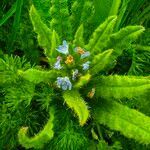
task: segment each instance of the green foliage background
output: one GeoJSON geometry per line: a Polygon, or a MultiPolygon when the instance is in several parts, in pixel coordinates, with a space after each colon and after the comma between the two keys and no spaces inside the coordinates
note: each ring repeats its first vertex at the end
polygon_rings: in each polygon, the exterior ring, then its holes
{"type": "MultiPolygon", "coordinates": [[[[60,41],[56,40],[57,44],[64,39],[69,40],[73,40],[76,33],[76,39],[80,38],[81,46],[85,44],[87,49],[93,32],[101,23],[105,21],[108,16],[114,15],[118,15],[118,19],[115,28],[115,32],[128,25],[143,25],[146,30],[138,39],[131,44],[127,45],[122,55],[117,58],[117,63],[114,68],[109,71],[104,73],[104,75],[112,74],[142,76],[148,76],[150,72],[150,31],[149,27],[150,9],[148,0],[123,0],[121,3],[119,0],[115,1],[107,0],[82,0],[84,1],[74,0],[69,1],[65,0],[61,0],[61,4],[58,0],[37,0],[27,1],[19,0],[13,1],[3,0],[1,2],[0,16],[2,16],[0,22],[0,50],[1,48],[0,61],[0,76],[1,80],[0,82],[1,116],[0,125],[1,129],[0,142],[0,149],[16,149],[23,148],[16,138],[21,126],[29,126],[29,135],[32,136],[42,130],[52,112],[49,112],[49,108],[52,104],[55,110],[54,133],[54,138],[46,144],[43,149],[69,150],[88,149],[122,149],[132,149],[141,150],[150,149],[149,145],[140,144],[131,139],[126,138],[119,133],[112,130],[103,125],[97,126],[94,121],[88,121],[86,125],[81,127],[73,114],[75,114],[63,104],[62,97],[56,95],[54,90],[50,89],[48,84],[42,83],[36,85],[27,80],[18,79],[17,72],[19,70],[25,71],[31,67],[39,70],[43,67],[47,69],[50,68],[48,61],[45,56],[48,55],[43,52],[42,45],[38,44],[29,14],[30,7],[33,3],[41,19],[41,24],[44,22],[51,30],[55,30],[58,34],[60,38],[60,41]],[[2,72],[5,72],[5,78],[3,78],[2,72]],[[83,27],[85,32],[81,32],[83,27]],[[75,31],[78,30],[78,34],[75,31]],[[68,16],[70,20],[67,19],[68,16]]],[[[149,92],[144,96],[124,97],[119,98],[120,102],[143,113],[148,116],[150,116],[150,102],[148,96],[149,92]]],[[[104,125],[111,120],[107,120],[108,115],[104,110],[108,107],[104,105],[101,111],[95,114],[95,118],[99,119],[99,114],[101,114],[101,118],[104,125]]],[[[111,116],[109,117],[117,121],[117,111],[121,113],[122,107],[119,105],[114,103],[111,105],[116,105],[118,111],[112,109],[112,113],[116,116],[115,119],[111,116]]],[[[106,94],[97,105],[101,105],[106,97],[110,95],[106,94]]],[[[54,36],[52,37],[58,37],[53,31],[47,31],[54,36]]],[[[114,123],[112,129],[117,128],[114,123]]],[[[113,98],[119,97],[116,93],[113,98]]],[[[109,89],[105,88],[105,94],[111,87],[109,89]]],[[[91,102],[91,106],[97,104],[91,102]]],[[[79,42],[74,40],[75,44],[79,42]]],[[[123,111],[127,111],[126,107],[123,111]]],[[[105,104],[110,103],[106,101],[105,104]]]]}

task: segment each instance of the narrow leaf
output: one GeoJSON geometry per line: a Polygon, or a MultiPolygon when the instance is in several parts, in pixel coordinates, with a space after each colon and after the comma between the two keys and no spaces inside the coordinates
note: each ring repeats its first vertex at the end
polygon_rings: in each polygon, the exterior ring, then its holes
{"type": "MultiPolygon", "coordinates": [[[[141,35],[145,29],[143,28],[145,27],[139,26],[128,26],[124,28],[123,28],[119,31],[111,35],[109,41],[107,42],[107,46],[108,50],[110,48],[114,49],[114,50],[111,57],[113,63],[114,62],[115,62],[117,58],[118,57],[122,54],[123,50],[124,50],[130,47],[131,43],[136,40],[139,35],[141,35]]],[[[115,63],[113,64],[112,64],[110,68],[107,69],[112,69],[114,67],[115,63]]]]}
{"type": "Polygon", "coordinates": [[[137,39],[138,36],[145,30],[143,26],[128,26],[124,28],[123,28],[119,31],[111,35],[110,40],[108,45],[110,45],[108,46],[115,49],[117,47],[125,49],[124,45],[125,46],[127,46],[132,42],[137,39]]]}
{"type": "Polygon", "coordinates": [[[21,145],[28,149],[30,148],[41,149],[44,145],[46,143],[52,139],[54,135],[54,133],[52,129],[53,129],[54,114],[54,110],[53,108],[49,108],[51,109],[49,113],[50,114],[50,118],[47,123],[44,127],[43,130],[41,130],[38,134],[33,137],[28,137],[27,135],[28,127],[22,127],[19,131],[18,135],[19,141],[21,145]]]}
{"type": "Polygon", "coordinates": [[[143,114],[133,109],[131,109],[125,106],[113,101],[111,101],[102,105],[98,105],[94,111],[94,117],[98,123],[103,124],[107,126],[113,130],[120,131],[121,133],[122,134],[128,138],[132,138],[141,143],[146,144],[150,144],[150,117],[146,116],[143,114]]]}
{"type": "Polygon", "coordinates": [[[32,69],[29,69],[25,71],[19,70],[18,73],[20,76],[26,80],[27,80],[36,84],[40,83],[41,82],[52,82],[50,81],[55,80],[58,74],[59,73],[53,70],[47,71],[46,71],[34,69],[30,68],[32,69]]]}
{"type": "Polygon", "coordinates": [[[112,59],[110,57],[112,53],[113,50],[111,49],[109,50],[107,50],[102,53],[99,54],[95,56],[92,62],[92,68],[90,70],[91,74],[95,74],[103,70],[111,63],[112,59]]]}
{"type": "Polygon", "coordinates": [[[91,75],[90,74],[86,74],[86,75],[80,77],[79,81],[76,83],[74,87],[78,89],[82,87],[88,83],[91,78],[91,75]]]}
{"type": "Polygon", "coordinates": [[[75,35],[73,43],[75,45],[73,46],[84,47],[84,40],[83,36],[84,30],[83,24],[81,24],[77,30],[75,35]]]}
{"type": "Polygon", "coordinates": [[[49,58],[51,58],[50,52],[51,46],[51,38],[52,32],[42,21],[38,13],[33,5],[32,4],[30,11],[30,16],[34,29],[38,36],[37,38],[38,38],[39,45],[44,48],[46,56],[49,58]]]}
{"type": "Polygon", "coordinates": [[[117,18],[115,17],[117,16],[112,16],[108,18],[104,23],[100,24],[100,25],[94,32],[87,46],[86,45],[86,49],[87,49],[93,53],[98,53],[105,47],[111,33],[112,33],[113,29],[114,26],[117,18]]]}
{"type": "Polygon", "coordinates": [[[47,59],[49,59],[49,63],[50,61],[53,65],[56,60],[57,54],[56,48],[58,47],[58,46],[60,42],[59,37],[55,30],[53,30],[51,41],[51,47],[49,56],[50,56],[52,57],[47,59]]]}
{"type": "Polygon", "coordinates": [[[101,76],[96,79],[93,82],[94,85],[96,85],[96,96],[98,97],[109,98],[107,99],[112,98],[120,99],[123,98],[132,98],[137,96],[144,95],[149,89],[150,91],[150,79],[148,77],[144,77],[128,76],[120,76],[114,75],[116,76],[101,76]]]}
{"type": "Polygon", "coordinates": [[[64,100],[68,106],[69,107],[76,113],[79,119],[79,122],[82,127],[86,122],[89,116],[89,111],[87,106],[85,102],[81,96],[80,96],[79,92],[74,90],[75,91],[68,91],[64,92],[63,96],[64,100]]]}

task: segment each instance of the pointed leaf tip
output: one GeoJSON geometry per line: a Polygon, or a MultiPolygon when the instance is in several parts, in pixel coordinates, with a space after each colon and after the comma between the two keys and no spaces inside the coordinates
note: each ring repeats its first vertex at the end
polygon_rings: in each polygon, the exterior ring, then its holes
{"type": "Polygon", "coordinates": [[[75,112],[76,115],[77,113],[77,117],[78,115],[80,125],[82,126],[86,123],[88,118],[89,118],[89,111],[85,101],[83,99],[80,95],[78,91],[74,90],[75,91],[66,91],[63,95],[64,100],[68,106],[69,107],[75,112]]]}

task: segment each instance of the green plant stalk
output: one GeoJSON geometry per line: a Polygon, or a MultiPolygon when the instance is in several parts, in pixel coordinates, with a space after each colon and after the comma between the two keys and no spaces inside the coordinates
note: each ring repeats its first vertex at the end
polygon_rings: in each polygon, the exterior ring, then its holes
{"type": "Polygon", "coordinates": [[[116,15],[118,14],[118,12],[121,2],[121,0],[113,0],[113,1],[109,14],[109,16],[116,15]]]}

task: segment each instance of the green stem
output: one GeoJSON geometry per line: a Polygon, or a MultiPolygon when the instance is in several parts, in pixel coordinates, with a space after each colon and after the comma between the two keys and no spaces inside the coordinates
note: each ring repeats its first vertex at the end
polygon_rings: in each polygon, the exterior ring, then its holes
{"type": "Polygon", "coordinates": [[[113,0],[113,1],[109,14],[109,16],[116,15],[118,14],[118,12],[121,2],[121,0],[113,0]]]}
{"type": "Polygon", "coordinates": [[[101,132],[100,125],[96,124],[97,130],[99,135],[102,140],[103,140],[103,137],[101,132]]]}

